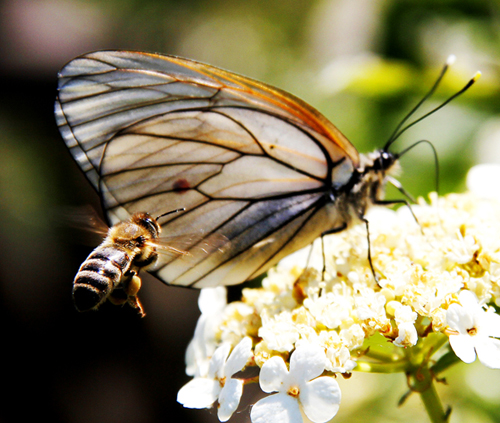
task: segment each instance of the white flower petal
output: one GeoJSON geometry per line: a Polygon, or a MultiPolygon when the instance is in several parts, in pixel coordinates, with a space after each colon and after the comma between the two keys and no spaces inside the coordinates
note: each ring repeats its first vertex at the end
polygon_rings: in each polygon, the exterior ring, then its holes
{"type": "Polygon", "coordinates": [[[470,291],[466,290],[462,290],[464,291],[461,291],[458,297],[460,303],[468,312],[472,314],[482,310],[478,303],[478,300],[475,294],[470,291]]]}
{"type": "Polygon", "coordinates": [[[290,314],[283,313],[279,319],[271,324],[262,325],[259,329],[258,334],[267,344],[270,349],[282,352],[288,352],[292,350],[296,342],[300,339],[300,335],[296,325],[292,322],[290,314]]]}
{"type": "Polygon", "coordinates": [[[474,361],[476,357],[473,340],[471,336],[467,335],[451,335],[449,338],[450,345],[455,353],[460,359],[466,363],[470,363],[474,361]]]}
{"type": "Polygon", "coordinates": [[[467,334],[467,329],[473,328],[473,319],[471,315],[467,311],[465,308],[457,304],[451,304],[448,309],[446,314],[446,318],[447,322],[451,329],[459,332],[460,334],[465,335],[467,334]]]}
{"type": "Polygon", "coordinates": [[[325,369],[326,361],[326,356],[324,350],[319,345],[313,344],[306,344],[298,347],[292,354],[290,361],[290,374],[293,379],[299,383],[302,382],[306,382],[321,375],[325,369]]]}
{"type": "Polygon", "coordinates": [[[406,347],[415,345],[418,340],[418,334],[416,329],[413,323],[405,323],[407,322],[398,324],[398,329],[399,333],[397,338],[394,341],[394,345],[402,347],[406,347]]]}
{"type": "Polygon", "coordinates": [[[260,371],[259,378],[259,383],[262,390],[267,393],[286,390],[289,388],[283,385],[283,381],[288,377],[288,371],[284,361],[280,356],[274,356],[265,362],[260,371]]]}
{"type": "Polygon", "coordinates": [[[208,364],[210,360],[210,357],[213,353],[215,349],[215,344],[212,344],[205,334],[206,329],[207,317],[203,315],[199,319],[196,326],[194,336],[187,348],[185,357],[186,367],[186,374],[190,376],[204,377],[207,376],[208,368],[208,364]]]}
{"type": "Polygon", "coordinates": [[[197,346],[194,341],[194,339],[192,339],[188,345],[185,355],[186,370],[185,370],[187,375],[190,376],[194,376],[198,367],[197,360],[197,346]]]}
{"type": "Polygon", "coordinates": [[[496,369],[500,369],[500,340],[494,338],[480,337],[476,337],[475,347],[476,349],[477,355],[482,364],[490,368],[496,369]]]}
{"type": "Polygon", "coordinates": [[[303,421],[297,400],[284,393],[279,393],[267,397],[260,400],[253,406],[250,414],[252,423],[302,423],[303,421]]]}
{"type": "Polygon", "coordinates": [[[231,348],[231,346],[229,343],[225,343],[218,347],[215,351],[210,361],[209,369],[208,373],[208,377],[213,378],[217,377],[221,378],[225,376],[224,371],[224,367],[231,348]]]}
{"type": "Polygon", "coordinates": [[[219,403],[218,413],[218,417],[221,422],[227,421],[237,409],[243,392],[243,381],[238,379],[227,379],[225,384],[220,393],[218,401],[219,403]]]}
{"type": "Polygon", "coordinates": [[[500,180],[500,165],[493,163],[485,163],[474,166],[470,169],[467,175],[467,186],[470,191],[482,198],[500,198],[500,185],[494,182],[500,180]]]}
{"type": "Polygon", "coordinates": [[[204,314],[212,314],[220,312],[227,304],[227,289],[222,286],[212,288],[206,288],[202,289],[198,298],[198,304],[200,311],[204,314]]]}
{"type": "Polygon", "coordinates": [[[229,377],[242,370],[248,361],[252,356],[252,341],[250,337],[244,337],[238,344],[231,353],[225,365],[225,376],[229,377]]]}
{"type": "Polygon", "coordinates": [[[476,322],[477,320],[478,330],[486,336],[500,337],[500,316],[495,313],[491,311],[486,312],[481,312],[477,317],[476,322]]]}
{"type": "Polygon", "coordinates": [[[182,387],[179,391],[177,397],[177,401],[187,408],[209,408],[217,399],[221,388],[219,382],[213,379],[199,378],[195,378],[182,387]]]}
{"type": "Polygon", "coordinates": [[[300,395],[300,402],[302,405],[305,413],[310,420],[315,423],[321,423],[326,422],[333,418],[338,411],[341,398],[341,392],[337,381],[331,377],[324,376],[311,381],[301,386],[300,395]]]}

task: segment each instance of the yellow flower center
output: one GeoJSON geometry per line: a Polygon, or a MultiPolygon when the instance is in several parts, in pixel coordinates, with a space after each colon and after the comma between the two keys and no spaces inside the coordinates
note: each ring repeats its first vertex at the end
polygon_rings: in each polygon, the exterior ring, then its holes
{"type": "Polygon", "coordinates": [[[467,329],[467,333],[471,336],[473,336],[477,334],[477,329],[475,327],[471,327],[473,328],[467,329]]]}
{"type": "Polygon", "coordinates": [[[287,392],[287,394],[295,398],[299,396],[300,392],[299,388],[296,386],[292,386],[287,392]]]}

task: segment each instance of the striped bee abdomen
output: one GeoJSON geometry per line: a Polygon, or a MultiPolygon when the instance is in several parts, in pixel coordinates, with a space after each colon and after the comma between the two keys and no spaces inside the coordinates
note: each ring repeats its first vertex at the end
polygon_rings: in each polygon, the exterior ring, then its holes
{"type": "Polygon", "coordinates": [[[73,286],[73,298],[75,306],[78,311],[86,311],[99,308],[98,307],[104,302],[119,283],[130,265],[131,261],[130,255],[125,251],[116,247],[99,247],[91,253],[81,266],[75,278],[73,286]]]}

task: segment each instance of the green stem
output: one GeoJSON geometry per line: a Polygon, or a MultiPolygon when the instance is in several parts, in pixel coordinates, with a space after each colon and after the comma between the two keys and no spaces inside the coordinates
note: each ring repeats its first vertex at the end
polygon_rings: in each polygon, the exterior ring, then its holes
{"type": "Polygon", "coordinates": [[[408,383],[410,387],[411,391],[419,393],[431,422],[434,423],[443,423],[448,421],[449,413],[446,412],[443,407],[440,399],[437,393],[433,379],[433,375],[429,368],[420,366],[415,368],[407,374],[408,378],[408,383]]]}
{"type": "Polygon", "coordinates": [[[389,363],[378,363],[360,360],[358,360],[357,365],[354,370],[357,371],[373,373],[389,373],[406,372],[408,365],[408,360],[401,360],[389,363]]]}
{"type": "Polygon", "coordinates": [[[426,339],[426,341],[422,350],[422,353],[426,356],[429,354],[433,354],[437,351],[445,344],[448,342],[448,337],[442,334],[430,334],[426,339]]]}
{"type": "Polygon", "coordinates": [[[425,390],[419,393],[420,395],[430,419],[432,423],[440,423],[447,422],[449,417],[447,412],[443,408],[442,404],[435,388],[435,384],[431,380],[431,385],[425,390]]]}
{"type": "Polygon", "coordinates": [[[393,362],[401,360],[401,359],[405,357],[401,354],[398,354],[392,351],[389,352],[385,351],[370,350],[364,355],[367,357],[385,362],[393,362]]]}

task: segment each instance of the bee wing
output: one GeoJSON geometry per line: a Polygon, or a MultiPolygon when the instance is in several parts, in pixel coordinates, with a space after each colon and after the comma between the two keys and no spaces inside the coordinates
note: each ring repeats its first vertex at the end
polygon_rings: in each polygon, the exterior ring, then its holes
{"type": "Polygon", "coordinates": [[[93,207],[89,205],[73,206],[58,207],[58,211],[54,213],[55,219],[55,224],[62,225],[65,227],[75,229],[78,231],[77,237],[86,245],[93,246],[100,243],[107,235],[109,230],[108,226],[93,207]]]}
{"type": "Polygon", "coordinates": [[[358,152],[334,125],[313,108],[290,94],[257,81],[196,62],[175,57],[124,51],[107,51],[87,54],[68,63],[59,74],[59,91],[55,106],[56,120],[71,153],[101,196],[108,217],[113,224],[140,210],[159,215],[170,209],[186,207],[186,212],[168,216],[162,227],[164,233],[196,233],[203,230],[207,237],[222,236],[231,244],[222,254],[201,255],[193,267],[188,267],[177,257],[157,269],[156,276],[168,283],[199,287],[236,284],[257,276],[286,255],[306,245],[335,223],[337,215],[326,195],[333,188],[344,186],[359,163],[358,152]]]}
{"type": "Polygon", "coordinates": [[[230,245],[229,239],[219,234],[206,235],[203,230],[198,233],[185,234],[177,236],[164,236],[155,241],[149,241],[148,244],[155,247],[160,255],[156,266],[162,266],[170,262],[172,257],[184,256],[192,259],[199,256],[204,256],[215,253],[223,253],[230,245]]]}

